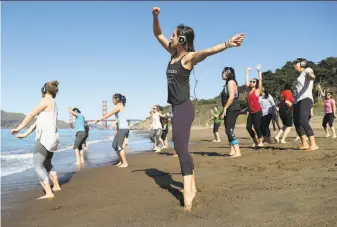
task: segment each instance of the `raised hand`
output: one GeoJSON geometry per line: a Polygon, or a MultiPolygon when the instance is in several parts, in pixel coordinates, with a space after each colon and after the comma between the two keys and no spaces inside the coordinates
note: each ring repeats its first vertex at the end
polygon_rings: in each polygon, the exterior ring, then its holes
{"type": "Polygon", "coordinates": [[[21,130],[16,129],[12,129],[11,132],[12,136],[13,135],[19,132],[21,130]]]}
{"type": "Polygon", "coordinates": [[[238,34],[232,37],[228,42],[229,42],[229,46],[232,47],[237,47],[241,46],[242,43],[244,39],[244,35],[246,34],[242,33],[240,34],[238,34]]]}
{"type": "Polygon", "coordinates": [[[246,69],[246,72],[250,72],[252,69],[253,68],[249,67],[246,69]]]}
{"type": "Polygon", "coordinates": [[[261,64],[260,64],[255,68],[259,71],[261,70],[261,64]]]}
{"type": "Polygon", "coordinates": [[[154,16],[158,16],[160,12],[160,8],[158,7],[153,7],[152,9],[152,13],[154,16]]]}

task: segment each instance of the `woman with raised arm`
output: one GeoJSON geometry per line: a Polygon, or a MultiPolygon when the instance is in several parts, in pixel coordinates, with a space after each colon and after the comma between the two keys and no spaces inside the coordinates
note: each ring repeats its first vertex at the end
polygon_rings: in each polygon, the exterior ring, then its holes
{"type": "Polygon", "coordinates": [[[113,115],[115,115],[115,116],[117,120],[117,132],[112,143],[112,146],[116,152],[119,158],[119,161],[115,166],[122,168],[128,167],[128,163],[127,162],[123,145],[125,139],[127,134],[129,133],[129,124],[127,119],[125,115],[125,110],[126,98],[125,96],[118,93],[113,95],[113,100],[112,98],[113,103],[115,106],[111,112],[106,114],[101,118],[95,121],[95,124],[113,115]]]}
{"type": "Polygon", "coordinates": [[[76,159],[76,165],[79,165],[84,163],[84,154],[83,147],[85,143],[86,137],[87,139],[87,134],[85,128],[85,119],[81,112],[78,108],[75,108],[71,109],[71,108],[67,106],[67,111],[75,117],[75,128],[76,134],[74,143],[74,147],[76,159]]]}
{"type": "Polygon", "coordinates": [[[249,74],[251,70],[251,68],[247,68],[246,73],[246,87],[249,88],[248,99],[248,112],[249,112],[247,120],[246,128],[254,142],[253,147],[262,147],[263,145],[261,126],[262,113],[262,109],[259,102],[259,97],[261,93],[262,84],[262,80],[261,65],[258,65],[256,68],[260,79],[254,78],[250,81],[249,80],[249,74]],[[254,131],[253,129],[254,126],[254,131]],[[257,139],[256,137],[257,134],[257,139]]]}
{"type": "Polygon", "coordinates": [[[335,101],[332,97],[332,92],[329,92],[325,90],[323,91],[319,84],[317,87],[319,89],[322,96],[325,97],[324,102],[324,111],[325,115],[322,122],[322,125],[326,133],[326,137],[330,137],[330,134],[327,128],[327,124],[329,123],[330,130],[332,131],[333,135],[332,139],[333,138],[336,138],[336,133],[335,129],[333,125],[334,119],[335,118],[337,117],[336,112],[336,105],[335,101]]]}
{"type": "Polygon", "coordinates": [[[191,211],[192,207],[192,203],[197,191],[195,186],[194,173],[194,165],[192,157],[188,150],[188,146],[191,126],[194,119],[194,108],[190,98],[190,92],[189,79],[190,73],[194,66],[208,57],[231,47],[236,47],[240,46],[244,38],[244,34],[239,34],[225,42],[210,48],[199,51],[195,51],[194,46],[194,32],[191,27],[179,24],[172,34],[170,42],[167,39],[162,33],[159,22],[158,16],[160,12],[160,8],[155,7],[152,8],[153,18],[153,31],[155,36],[161,45],[170,53],[171,57],[167,67],[168,97],[168,101],[172,106],[174,123],[172,126],[173,140],[174,146],[179,158],[182,173],[184,180],[184,209],[187,211],[191,211]]]}
{"type": "Polygon", "coordinates": [[[294,123],[296,131],[299,136],[301,140],[302,144],[298,149],[309,151],[313,151],[318,149],[314,135],[313,130],[309,123],[309,118],[313,104],[313,95],[312,93],[315,76],[313,70],[307,66],[307,61],[303,58],[299,58],[295,61],[294,66],[295,70],[300,74],[299,76],[293,84],[294,106],[294,123]],[[306,139],[306,135],[310,142],[310,147],[306,139]]]}
{"type": "Polygon", "coordinates": [[[235,70],[231,67],[225,67],[222,73],[222,79],[226,81],[226,83],[221,94],[221,102],[223,106],[223,111],[221,115],[221,119],[224,119],[225,130],[227,135],[230,146],[230,154],[228,154],[232,157],[240,157],[241,155],[239,144],[239,142],[236,137],[234,133],[235,126],[238,115],[239,116],[241,109],[239,99],[239,95],[238,86],[235,75],[235,70]]]}
{"type": "Polygon", "coordinates": [[[29,114],[25,118],[22,122],[16,129],[12,129],[11,132],[13,135],[17,133],[25,127],[37,116],[38,116],[36,121],[25,133],[17,135],[17,138],[25,138],[36,129],[36,145],[33,154],[33,163],[35,171],[42,186],[46,194],[38,199],[54,198],[53,191],[58,191],[62,189],[60,188],[56,171],[52,170],[53,166],[51,162],[53,157],[53,152],[58,149],[59,139],[59,135],[57,131],[57,120],[58,110],[55,101],[56,94],[58,93],[58,83],[57,80],[45,83],[41,89],[42,97],[43,97],[38,106],[29,114]],[[50,186],[48,174],[53,183],[53,188],[50,186]]]}

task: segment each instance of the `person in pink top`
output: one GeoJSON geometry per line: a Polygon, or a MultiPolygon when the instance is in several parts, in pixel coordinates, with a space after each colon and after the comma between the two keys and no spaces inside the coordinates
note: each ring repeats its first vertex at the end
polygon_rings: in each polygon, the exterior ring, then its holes
{"type": "Polygon", "coordinates": [[[261,93],[262,84],[262,80],[261,65],[258,65],[256,68],[258,72],[259,78],[260,79],[253,78],[250,82],[249,79],[249,73],[251,70],[251,68],[247,68],[246,73],[246,87],[249,88],[248,99],[248,112],[249,112],[247,120],[246,128],[254,142],[253,147],[262,147],[263,145],[263,137],[261,129],[262,109],[259,102],[259,97],[261,93]],[[254,127],[255,130],[253,130],[253,125],[254,127]],[[257,134],[257,139],[256,137],[257,134]]]}
{"type": "Polygon", "coordinates": [[[329,123],[330,130],[332,131],[333,135],[332,139],[333,138],[337,138],[335,129],[333,125],[334,119],[335,118],[337,117],[336,112],[336,105],[335,101],[332,97],[332,92],[329,92],[325,90],[323,91],[319,84],[317,87],[320,91],[322,96],[325,96],[324,105],[324,109],[325,115],[323,119],[322,125],[326,133],[326,137],[330,137],[330,134],[327,128],[327,124],[329,123]]]}

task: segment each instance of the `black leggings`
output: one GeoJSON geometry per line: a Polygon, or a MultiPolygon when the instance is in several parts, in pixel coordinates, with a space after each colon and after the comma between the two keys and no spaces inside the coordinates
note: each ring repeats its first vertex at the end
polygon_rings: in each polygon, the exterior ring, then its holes
{"type": "Polygon", "coordinates": [[[273,117],[272,114],[268,114],[262,117],[262,122],[261,127],[262,135],[265,137],[270,137],[270,131],[269,126],[271,121],[273,117]]]}
{"type": "Polygon", "coordinates": [[[189,152],[188,147],[189,143],[191,126],[194,119],[194,107],[190,99],[187,99],[185,102],[179,105],[172,105],[173,115],[172,134],[174,146],[175,149],[179,158],[182,175],[185,176],[192,175],[194,168],[194,163],[191,155],[189,152]]]}
{"type": "Polygon", "coordinates": [[[332,113],[329,113],[325,114],[325,115],[323,119],[322,125],[325,130],[328,122],[329,124],[330,129],[332,127],[333,127],[334,118],[334,114],[332,113]]]}
{"type": "Polygon", "coordinates": [[[234,145],[238,144],[238,141],[234,133],[235,126],[238,115],[239,117],[240,111],[227,111],[226,115],[224,119],[225,130],[228,138],[228,141],[230,145],[234,145]]]}
{"type": "Polygon", "coordinates": [[[309,137],[314,135],[313,131],[309,123],[309,119],[311,111],[311,109],[313,105],[313,101],[309,98],[305,98],[294,105],[294,110],[293,115],[294,113],[294,123],[297,133],[300,137],[305,135],[309,137]]]}
{"type": "Polygon", "coordinates": [[[259,139],[260,138],[262,137],[261,127],[262,111],[258,111],[260,112],[253,113],[249,113],[247,120],[246,128],[249,133],[251,137],[251,138],[255,139],[255,134],[253,130],[252,131],[252,127],[254,124],[254,128],[259,139]]]}

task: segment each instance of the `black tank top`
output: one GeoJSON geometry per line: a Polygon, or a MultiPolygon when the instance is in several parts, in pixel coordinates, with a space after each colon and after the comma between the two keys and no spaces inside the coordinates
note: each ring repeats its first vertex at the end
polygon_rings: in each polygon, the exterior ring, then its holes
{"type": "MultiPolygon", "coordinates": [[[[227,111],[240,111],[241,109],[239,99],[239,93],[238,91],[234,93],[234,99],[232,103],[228,108],[227,111]]],[[[221,93],[221,100],[223,107],[225,106],[229,98],[229,95],[227,87],[228,81],[224,87],[223,91],[221,93]]]]}
{"type": "Polygon", "coordinates": [[[168,94],[168,100],[167,102],[173,105],[178,105],[183,103],[188,99],[190,98],[190,85],[189,81],[190,73],[191,71],[183,67],[182,62],[181,64],[182,59],[187,55],[184,55],[180,60],[172,64],[170,64],[174,56],[172,56],[171,60],[168,64],[167,70],[168,94]]]}

